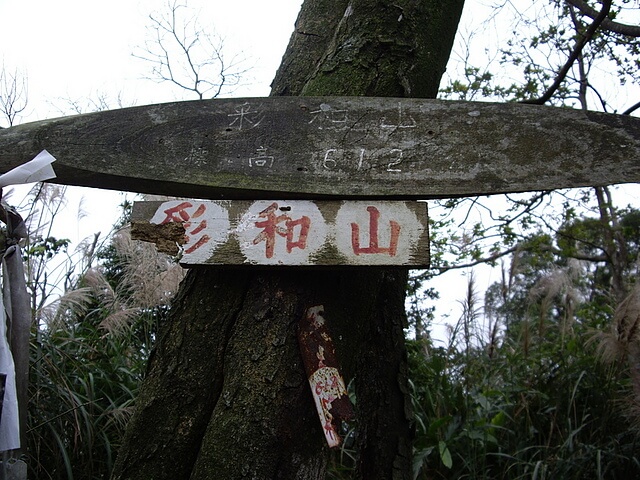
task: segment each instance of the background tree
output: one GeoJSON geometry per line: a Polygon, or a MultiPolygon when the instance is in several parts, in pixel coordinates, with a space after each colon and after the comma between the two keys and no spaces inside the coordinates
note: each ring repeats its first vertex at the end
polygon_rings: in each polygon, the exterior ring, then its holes
{"type": "MultiPolygon", "coordinates": [[[[434,219],[435,266],[441,270],[501,264],[502,277],[485,291],[485,306],[473,329],[467,328],[468,316],[463,314],[446,348],[429,347],[427,357],[422,347],[411,347],[411,376],[418,419],[416,462],[418,478],[523,478],[626,478],[637,475],[637,430],[630,415],[637,411],[637,350],[634,332],[637,306],[635,208],[616,208],[612,186],[572,191],[536,192],[489,199],[479,197],[442,202],[430,210],[432,218],[440,207],[443,215],[434,219]],[[611,362],[603,364],[599,354],[611,362]]],[[[632,93],[638,84],[638,31],[628,13],[637,13],[637,2],[598,2],[551,1],[528,4],[515,12],[511,38],[499,47],[501,75],[469,62],[473,55],[463,55],[462,76],[451,80],[442,93],[448,98],[478,99],[485,98],[632,112],[638,107],[620,92],[623,85],[632,93]]]]}
{"type": "MultiPolygon", "coordinates": [[[[498,46],[501,68],[511,76],[511,84],[502,84],[505,75],[493,75],[489,70],[471,65],[467,55],[463,63],[464,80],[453,80],[442,90],[445,97],[466,99],[483,97],[535,103],[547,102],[586,109],[590,107],[611,110],[611,106],[627,98],[608,89],[613,81],[633,92],[640,83],[636,70],[639,42],[635,25],[619,21],[631,12],[638,12],[631,7],[633,2],[603,2],[600,9],[583,2],[541,1],[527,10],[535,10],[532,15],[525,9],[518,11],[518,4],[512,5],[516,19],[513,23],[513,34],[504,45],[498,46]],[[513,76],[520,76],[520,82],[513,82],[513,76]]],[[[445,201],[432,210],[432,214],[442,207],[443,215],[439,222],[442,241],[435,240],[435,264],[442,272],[452,268],[467,268],[483,263],[492,263],[525,248],[532,249],[553,248],[548,242],[527,242],[537,229],[548,231],[552,238],[568,221],[591,210],[596,212],[603,229],[603,241],[597,254],[590,257],[592,261],[607,259],[611,275],[610,293],[614,303],[622,300],[628,292],[630,285],[623,280],[623,270],[627,267],[626,248],[613,198],[615,192],[609,187],[597,187],[592,190],[545,192],[505,196],[491,202],[476,198],[445,201]],[[456,216],[464,222],[464,233],[459,233],[458,225],[450,222],[456,216]],[[561,214],[554,213],[557,206],[562,210],[561,214]]],[[[633,111],[634,105],[613,106],[614,111],[633,111]]]]}

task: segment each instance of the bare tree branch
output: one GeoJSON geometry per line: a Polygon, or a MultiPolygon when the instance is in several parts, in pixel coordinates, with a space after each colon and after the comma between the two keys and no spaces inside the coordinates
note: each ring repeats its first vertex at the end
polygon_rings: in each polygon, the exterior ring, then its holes
{"type": "Polygon", "coordinates": [[[638,102],[630,107],[621,114],[625,115],[629,115],[636,110],[640,108],[640,102],[638,102]]]}
{"type": "Polygon", "coordinates": [[[26,109],[28,101],[28,92],[27,77],[19,72],[16,68],[12,73],[8,71],[3,63],[0,73],[0,113],[4,116],[8,123],[9,127],[13,126],[18,116],[26,109]]]}
{"type": "Polygon", "coordinates": [[[612,0],[603,0],[603,8],[584,34],[579,37],[568,59],[558,73],[553,83],[542,96],[536,99],[525,100],[520,103],[542,105],[548,101],[558,89],[566,77],[571,68],[582,52],[584,48],[593,37],[599,27],[607,16],[611,8],[612,0]]]}
{"type": "Polygon", "coordinates": [[[441,267],[433,266],[432,269],[437,270],[436,276],[447,272],[451,270],[458,270],[472,267],[483,264],[487,264],[514,253],[521,249],[518,245],[503,251],[496,252],[486,257],[478,259],[474,261],[467,263],[463,263],[445,266],[441,267]]]}
{"type": "Polygon", "coordinates": [[[47,102],[53,107],[62,115],[75,114],[84,114],[86,113],[110,110],[116,108],[123,108],[130,107],[135,105],[135,101],[130,101],[126,99],[121,91],[114,97],[103,91],[96,91],[89,97],[81,96],[76,98],[66,97],[58,97],[57,99],[47,102]]]}
{"type": "MultiPolygon", "coordinates": [[[[469,262],[443,266],[432,266],[431,268],[436,271],[435,275],[440,275],[449,271],[465,269],[484,264],[489,264],[499,259],[524,250],[521,244],[520,244],[505,250],[495,252],[485,257],[469,262]]],[[[590,255],[579,252],[573,252],[569,257],[579,260],[594,263],[600,263],[609,261],[609,257],[605,252],[601,255],[590,255]]],[[[564,254],[561,250],[550,245],[547,246],[536,246],[541,251],[546,251],[558,255],[564,254]]],[[[577,239],[563,235],[564,237],[573,239],[584,243],[582,239],[577,239]]],[[[595,248],[601,248],[597,246],[595,248]]]]}
{"type": "MultiPolygon", "coordinates": [[[[640,26],[626,24],[615,22],[608,18],[604,18],[601,24],[601,28],[614,33],[632,37],[640,37],[640,26]]],[[[584,0],[565,0],[567,4],[574,6],[583,14],[595,20],[598,16],[599,12],[591,7],[584,0]]]]}
{"type": "MultiPolygon", "coordinates": [[[[579,85],[579,100],[582,110],[585,111],[588,109],[587,95],[588,85],[589,84],[588,79],[587,69],[585,65],[585,60],[582,50],[578,55],[577,61],[578,65],[579,77],[578,81],[579,85]]],[[[576,32],[580,32],[583,26],[576,13],[576,9],[570,5],[569,10],[573,25],[576,32]]]]}
{"type": "Polygon", "coordinates": [[[188,10],[187,1],[169,0],[167,4],[167,12],[160,14],[151,14],[149,18],[151,22],[148,28],[152,33],[152,38],[146,42],[140,53],[133,53],[135,57],[150,63],[152,67],[152,80],[160,82],[169,82],[186,91],[195,93],[199,99],[216,97],[222,93],[224,89],[238,85],[242,76],[247,72],[248,68],[244,68],[244,59],[235,54],[230,60],[223,54],[224,41],[216,35],[207,33],[198,25],[196,16],[185,17],[183,10],[188,10]]]}

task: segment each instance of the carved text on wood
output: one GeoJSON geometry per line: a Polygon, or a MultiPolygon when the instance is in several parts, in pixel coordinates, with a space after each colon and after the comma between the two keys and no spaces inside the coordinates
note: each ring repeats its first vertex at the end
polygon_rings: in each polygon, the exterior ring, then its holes
{"type": "Polygon", "coordinates": [[[56,157],[56,182],[193,198],[237,199],[415,199],[536,190],[640,181],[640,118],[533,105],[359,97],[276,97],[268,98],[225,99],[144,106],[24,124],[0,130],[0,172],[9,170],[45,149],[56,157]]]}

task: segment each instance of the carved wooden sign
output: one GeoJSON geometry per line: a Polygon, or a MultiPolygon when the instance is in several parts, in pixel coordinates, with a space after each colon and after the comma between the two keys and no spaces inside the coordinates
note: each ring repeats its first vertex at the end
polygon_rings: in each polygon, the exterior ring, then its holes
{"type": "Polygon", "coordinates": [[[55,167],[59,183],[197,198],[369,199],[420,199],[635,182],[640,182],[640,118],[533,105],[358,97],[279,97],[212,100],[151,105],[62,118],[0,129],[0,173],[29,160],[45,148],[57,159],[55,167]]]}
{"type": "Polygon", "coordinates": [[[270,200],[240,201],[173,200],[164,202],[135,202],[132,215],[132,238],[154,242],[162,252],[180,256],[180,263],[184,265],[210,264],[303,266],[308,265],[367,265],[429,267],[427,208],[425,203],[393,201],[274,201],[270,200]]]}

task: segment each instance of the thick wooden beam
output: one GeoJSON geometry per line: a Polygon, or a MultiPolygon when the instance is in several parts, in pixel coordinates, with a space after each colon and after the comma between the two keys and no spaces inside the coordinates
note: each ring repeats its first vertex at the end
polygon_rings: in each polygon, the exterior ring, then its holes
{"type": "Polygon", "coordinates": [[[54,166],[60,183],[148,193],[214,199],[237,198],[266,199],[374,198],[421,199],[634,182],[640,182],[640,118],[542,106],[407,99],[355,97],[282,97],[212,100],[143,106],[43,121],[0,130],[0,172],[11,169],[46,149],[58,159],[54,166]]]}
{"type": "Polygon", "coordinates": [[[160,251],[179,256],[182,265],[269,265],[274,266],[363,265],[429,267],[429,241],[426,203],[390,201],[273,201],[269,200],[247,201],[221,201],[174,200],[165,202],[135,202],[132,214],[132,238],[154,242],[160,251]]]}

